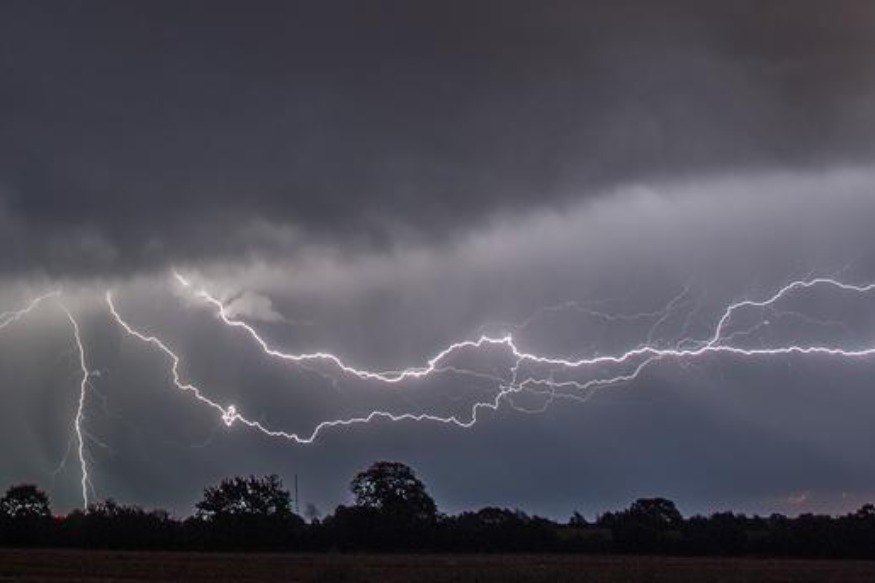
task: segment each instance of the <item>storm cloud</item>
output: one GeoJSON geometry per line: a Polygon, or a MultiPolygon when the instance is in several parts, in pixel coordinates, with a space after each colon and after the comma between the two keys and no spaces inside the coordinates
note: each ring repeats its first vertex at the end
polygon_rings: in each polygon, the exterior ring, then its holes
{"type": "Polygon", "coordinates": [[[286,255],[314,242],[356,249],[442,242],[491,220],[596,196],[608,186],[636,179],[866,162],[871,153],[873,78],[873,7],[864,2],[838,2],[825,9],[819,2],[660,2],[491,2],[261,3],[249,11],[232,2],[157,2],[136,8],[103,1],[68,7],[49,2],[8,3],[0,20],[3,89],[0,93],[0,221],[4,246],[3,269],[66,274],[128,273],[185,260],[286,255]]]}
{"type": "MultiPolygon", "coordinates": [[[[322,420],[366,414],[373,409],[469,415],[471,404],[497,390],[486,378],[449,375],[391,389],[357,381],[329,366],[288,366],[268,359],[245,335],[221,325],[211,310],[171,277],[171,267],[225,301],[229,315],[251,322],[273,346],[296,352],[330,350],[352,365],[379,371],[421,365],[452,341],[510,333],[526,351],[572,358],[708,337],[726,304],[744,298],[765,298],[792,279],[832,275],[857,284],[875,279],[873,138],[875,134],[875,6],[867,2],[613,2],[257,2],[151,2],[147,4],[9,2],[0,9],[0,312],[22,306],[35,294],[58,288],[82,325],[92,376],[86,418],[88,460],[95,495],[188,512],[202,487],[226,475],[265,472],[302,476],[303,499],[326,511],[345,500],[348,478],[375,459],[399,459],[415,466],[445,510],[501,504],[562,517],[577,509],[593,514],[646,495],[673,496],[683,510],[844,511],[875,496],[869,381],[875,361],[788,357],[749,359],[726,357],[660,362],[634,382],[597,392],[583,404],[565,400],[536,415],[502,406],[468,429],[426,423],[384,422],[331,431],[306,448],[233,426],[172,385],[167,356],[123,333],[106,309],[107,289],[130,323],[165,340],[183,357],[183,377],[270,427],[306,433],[322,420]]],[[[0,332],[0,384],[5,402],[0,441],[18,444],[0,462],[0,479],[45,483],[64,510],[80,502],[70,422],[77,398],[77,362],[63,312],[51,304],[0,332]]],[[[862,348],[871,345],[875,298],[819,289],[792,297],[768,314],[742,314],[731,330],[751,346],[792,340],[862,348]],[[746,332],[754,317],[770,321],[746,332]]],[[[507,355],[496,349],[465,365],[494,376],[507,368],[507,355]]],[[[540,410],[543,399],[519,394],[519,409],[540,410]]]]}

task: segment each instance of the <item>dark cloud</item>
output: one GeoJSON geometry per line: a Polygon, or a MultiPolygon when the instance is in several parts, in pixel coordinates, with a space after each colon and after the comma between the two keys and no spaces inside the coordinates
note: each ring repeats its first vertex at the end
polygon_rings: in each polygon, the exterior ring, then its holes
{"type": "Polygon", "coordinates": [[[74,5],[47,2],[7,3],[0,10],[0,128],[0,215],[3,270],[94,274],[136,270],[177,261],[286,254],[308,242],[377,247],[412,241],[437,241],[493,218],[586,197],[606,184],[634,179],[865,160],[871,155],[873,76],[873,7],[866,2],[732,2],[565,2],[305,3],[157,2],[135,6],[100,1],[74,5]],[[276,226],[293,235],[276,238],[276,226]]]}
{"type": "MultiPolygon", "coordinates": [[[[385,390],[327,370],[271,363],[239,330],[226,330],[162,271],[172,264],[222,298],[277,346],[294,351],[331,350],[355,365],[380,370],[419,365],[450,341],[513,330],[525,349],[567,357],[620,351],[643,343],[707,337],[723,305],[741,297],[763,297],[793,277],[838,273],[850,282],[869,281],[875,272],[873,171],[875,4],[862,1],[493,2],[473,2],[84,2],[5,2],[0,14],[0,312],[25,304],[35,291],[62,287],[64,300],[81,322],[92,380],[86,415],[88,461],[97,495],[188,512],[202,486],[228,475],[265,472],[302,476],[303,498],[326,511],[345,499],[347,479],[376,458],[399,459],[415,465],[446,511],[496,503],[564,517],[575,507],[592,514],[646,495],[674,496],[685,511],[804,509],[844,510],[875,492],[871,459],[871,362],[788,357],[755,361],[720,357],[653,366],[635,383],[600,393],[584,404],[563,401],[537,416],[502,408],[467,431],[436,424],[385,423],[328,432],[313,446],[296,447],[223,422],[169,382],[167,358],[153,348],[126,337],[108,315],[102,294],[111,287],[130,322],[162,337],[183,356],[182,374],[216,399],[276,428],[305,432],[320,420],[359,414],[373,409],[459,411],[496,388],[478,377],[444,378],[385,390]],[[625,314],[652,313],[687,287],[677,314],[662,321],[597,319],[567,302],[625,314]]],[[[60,509],[80,503],[78,464],[70,456],[78,364],[64,314],[50,301],[39,312],[0,331],[0,380],[4,402],[0,441],[16,446],[0,463],[3,480],[49,482],[60,509]]],[[[871,342],[871,298],[820,290],[780,305],[774,325],[750,335],[750,343],[801,337],[857,347],[871,342]]],[[[502,354],[491,354],[467,365],[502,371],[502,354]]]]}
{"type": "MultiPolygon", "coordinates": [[[[416,466],[447,511],[499,503],[564,518],[575,508],[592,514],[627,504],[637,496],[665,495],[677,499],[686,513],[729,508],[751,511],[848,510],[875,492],[875,476],[870,467],[871,360],[784,357],[771,359],[707,358],[653,365],[637,382],[603,391],[585,403],[561,401],[536,416],[504,406],[468,430],[431,423],[383,423],[329,432],[306,448],[222,423],[218,415],[171,385],[168,359],[156,349],[125,336],[107,315],[100,283],[86,282],[84,290],[69,289],[65,299],[83,323],[90,366],[98,371],[87,399],[88,458],[97,495],[189,512],[203,486],[231,474],[279,472],[290,482],[297,472],[305,485],[304,498],[326,511],[346,500],[348,479],[374,459],[401,459],[416,466]],[[790,505],[804,493],[819,504],[790,505]]],[[[849,282],[870,281],[875,270],[871,256],[872,170],[843,169],[691,181],[618,190],[601,200],[583,202],[563,212],[544,211],[501,223],[442,247],[411,247],[388,254],[307,253],[276,262],[233,262],[186,266],[186,275],[226,300],[276,346],[291,351],[332,350],[354,365],[380,370],[420,365],[450,341],[513,330],[524,349],[564,357],[621,352],[646,340],[667,345],[684,336],[706,339],[725,304],[741,297],[764,298],[789,279],[810,273],[839,274],[849,282]],[[686,286],[691,290],[677,312],[654,329],[654,317],[617,322],[587,315],[586,308],[617,314],[657,312],[686,286]],[[573,300],[583,307],[542,310],[573,300]]],[[[466,377],[441,376],[432,381],[388,387],[356,381],[330,366],[307,368],[270,361],[242,332],[221,326],[206,307],[163,275],[114,282],[118,306],[133,325],[161,337],[183,357],[182,375],[223,405],[234,403],[245,414],[274,428],[306,433],[321,420],[360,415],[374,408],[466,415],[473,400],[494,395],[495,383],[466,377]]],[[[0,382],[7,400],[0,438],[17,447],[0,468],[0,476],[49,483],[61,509],[79,504],[78,466],[71,457],[62,472],[53,474],[69,445],[77,381],[72,339],[60,312],[51,306],[0,334],[0,382]]],[[[870,345],[875,314],[870,296],[821,289],[787,299],[770,316],[776,324],[751,336],[749,345],[793,339],[852,347],[870,345]]],[[[506,371],[507,359],[495,354],[459,362],[480,371],[506,371]]],[[[743,330],[764,315],[754,310],[733,319],[733,330],[743,330]]],[[[21,305],[26,289],[3,296],[0,307],[21,305]]],[[[522,396],[519,404],[537,408],[543,401],[522,396]]]]}

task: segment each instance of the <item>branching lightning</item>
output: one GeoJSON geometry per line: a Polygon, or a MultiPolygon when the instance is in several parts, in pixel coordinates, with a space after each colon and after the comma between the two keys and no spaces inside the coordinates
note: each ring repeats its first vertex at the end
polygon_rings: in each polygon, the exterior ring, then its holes
{"type": "MultiPolygon", "coordinates": [[[[125,335],[160,352],[169,362],[170,379],[174,387],[192,396],[196,402],[214,411],[226,426],[242,425],[271,437],[281,438],[300,444],[310,444],[327,430],[367,424],[380,420],[395,422],[430,422],[469,428],[477,424],[481,411],[498,410],[503,404],[523,413],[544,412],[556,399],[588,400],[598,390],[622,385],[637,380],[647,368],[667,359],[685,364],[710,355],[729,355],[741,358],[819,355],[832,358],[855,359],[875,356],[875,346],[847,348],[831,344],[780,343],[750,347],[743,342],[770,324],[764,313],[798,317],[805,322],[843,326],[843,322],[823,322],[803,313],[782,309],[781,301],[819,287],[846,294],[875,295],[875,284],[856,285],[825,277],[794,280],[763,299],[744,299],[725,306],[704,338],[694,338],[687,335],[693,311],[683,320],[682,337],[670,343],[654,340],[661,327],[684,307],[694,304],[686,287],[661,310],[626,315],[590,310],[574,302],[541,309],[507,334],[481,336],[450,343],[419,366],[384,371],[351,365],[335,352],[287,352],[272,346],[253,326],[231,314],[223,301],[174,270],[175,282],[212,311],[220,324],[240,332],[271,360],[315,371],[329,379],[336,375],[370,385],[402,388],[439,375],[458,375],[480,380],[493,387],[489,397],[473,401],[464,414],[441,415],[419,410],[394,412],[377,408],[359,416],[322,420],[305,432],[277,429],[246,416],[235,404],[222,404],[207,391],[182,376],[182,357],[163,339],[134,327],[121,313],[110,290],[104,295],[108,312],[125,335]],[[641,344],[622,352],[567,358],[523,350],[517,337],[541,313],[571,309],[607,323],[645,320],[652,322],[641,344]],[[462,355],[500,357],[510,363],[500,371],[484,372],[459,366],[457,358],[462,355]],[[760,314],[757,322],[741,329],[732,322],[742,312],[760,314]],[[514,398],[526,394],[542,399],[539,407],[525,408],[514,402],[514,398]]],[[[80,324],[63,302],[61,291],[52,291],[36,297],[20,310],[0,313],[0,331],[25,318],[49,300],[54,300],[70,327],[76,347],[80,374],[78,400],[73,422],[83,504],[87,508],[91,486],[86,447],[88,436],[84,426],[89,385],[95,374],[89,368],[80,324]]]]}
{"type": "MultiPolygon", "coordinates": [[[[762,357],[786,355],[822,355],[847,358],[857,358],[875,355],[875,347],[847,349],[826,345],[807,345],[791,344],[757,348],[747,348],[732,344],[735,334],[726,335],[726,330],[734,315],[743,309],[771,307],[792,293],[821,286],[863,295],[875,290],[875,284],[854,285],[827,278],[792,281],[764,300],[742,300],[727,306],[715,324],[711,336],[703,340],[684,338],[670,348],[659,348],[650,342],[655,330],[688,294],[687,289],[671,300],[663,311],[630,316],[636,318],[651,316],[657,318],[644,344],[622,353],[570,359],[522,351],[513,335],[492,336],[486,335],[453,343],[438,352],[423,365],[389,371],[370,370],[348,364],[338,355],[328,352],[290,353],[272,347],[250,324],[230,316],[224,303],[204,289],[194,287],[188,278],[174,271],[174,277],[179,284],[213,309],[218,319],[229,328],[241,330],[270,358],[291,364],[320,363],[333,368],[339,373],[362,380],[389,385],[418,381],[434,375],[450,372],[487,378],[496,382],[497,390],[493,398],[475,402],[465,419],[455,415],[442,416],[419,412],[394,413],[377,409],[363,416],[321,421],[308,434],[273,429],[247,418],[233,405],[224,406],[206,396],[202,390],[179,378],[180,357],[158,338],[140,333],[120,315],[109,292],[106,297],[111,314],[126,333],[161,350],[170,359],[173,381],[177,388],[190,392],[200,401],[217,411],[227,426],[239,423],[273,437],[283,438],[302,444],[312,443],[323,432],[328,429],[368,423],[380,419],[391,421],[429,421],[469,428],[478,421],[478,412],[484,409],[495,410],[515,394],[529,392],[547,397],[542,411],[556,398],[587,400],[595,390],[634,381],[648,367],[659,361],[670,359],[685,361],[711,354],[727,354],[743,357],[762,357]],[[462,351],[503,350],[513,359],[506,378],[457,368],[450,363],[453,356],[462,351]],[[556,380],[556,373],[590,375],[589,378],[556,380]],[[536,369],[523,374],[523,367],[536,369]]],[[[622,317],[598,313],[605,319],[622,317]]]]}

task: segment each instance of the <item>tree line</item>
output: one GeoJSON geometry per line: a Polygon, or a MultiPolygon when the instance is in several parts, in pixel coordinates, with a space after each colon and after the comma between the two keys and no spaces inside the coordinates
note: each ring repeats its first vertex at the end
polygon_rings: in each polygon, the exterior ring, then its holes
{"type": "Polygon", "coordinates": [[[52,516],[48,496],[34,484],[11,486],[0,500],[0,545],[143,550],[306,551],[519,552],[634,553],[686,555],[748,555],[875,559],[875,506],[868,503],[855,512],[839,516],[805,514],[792,518],[777,514],[764,517],[725,512],[683,517],[673,502],[664,498],[640,498],[624,510],[602,514],[590,522],[576,511],[567,522],[559,522],[513,509],[488,507],[455,515],[442,514],[413,470],[403,463],[382,461],[357,474],[350,483],[354,504],[338,506],[331,515],[306,521],[294,512],[292,498],[277,475],[228,478],[205,490],[192,515],[180,519],[163,510],[149,510],[108,499],[62,516],[52,516]]]}

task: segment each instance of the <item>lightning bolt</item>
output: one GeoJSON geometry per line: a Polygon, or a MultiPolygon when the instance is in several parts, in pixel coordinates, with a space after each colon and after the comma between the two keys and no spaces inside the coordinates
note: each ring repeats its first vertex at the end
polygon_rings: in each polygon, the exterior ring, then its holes
{"type": "MultiPolygon", "coordinates": [[[[709,334],[700,339],[684,337],[668,347],[653,341],[659,328],[691,302],[687,287],[661,310],[624,316],[591,310],[572,302],[540,310],[512,330],[519,334],[540,314],[569,308],[606,322],[650,320],[652,324],[642,344],[624,352],[569,358],[522,350],[514,334],[485,335],[448,344],[419,366],[383,371],[354,366],[332,352],[287,352],[270,345],[255,328],[241,319],[231,316],[224,302],[174,270],[174,281],[208,307],[222,324],[247,336],[268,358],[313,370],[329,378],[327,371],[378,385],[393,386],[419,382],[433,376],[446,374],[463,375],[495,384],[493,396],[473,402],[467,414],[439,415],[423,412],[400,412],[373,410],[364,415],[319,421],[306,433],[274,428],[245,416],[234,404],[223,404],[209,396],[208,392],[182,377],[182,358],[162,339],[138,330],[121,315],[110,290],[104,296],[110,315],[125,334],[159,351],[170,361],[171,384],[215,412],[226,426],[242,425],[268,436],[303,444],[313,443],[324,431],[381,421],[435,422],[467,429],[477,424],[481,411],[497,411],[504,403],[521,413],[543,413],[557,398],[585,402],[599,390],[633,382],[649,367],[663,360],[690,362],[708,355],[731,355],[747,358],[772,357],[786,355],[819,355],[841,358],[863,358],[875,355],[875,345],[849,349],[827,344],[782,344],[749,348],[737,343],[770,323],[763,318],[743,330],[732,330],[733,319],[743,311],[758,310],[780,315],[789,314],[812,323],[843,325],[839,322],[824,322],[800,313],[780,311],[777,306],[787,297],[817,288],[828,288],[841,293],[864,295],[875,292],[875,284],[856,285],[825,277],[794,280],[763,299],[746,299],[728,304],[717,318],[709,334]],[[462,353],[506,355],[512,361],[503,374],[464,369],[453,363],[454,357],[462,353]],[[540,407],[526,409],[516,404],[513,397],[525,393],[544,398],[540,407]]],[[[80,325],[72,311],[62,302],[62,291],[54,290],[33,298],[23,309],[0,313],[0,331],[19,322],[51,299],[63,313],[71,331],[77,353],[79,370],[78,399],[73,424],[83,506],[87,509],[92,488],[86,447],[89,437],[84,427],[89,388],[94,372],[89,368],[80,325]]],[[[687,313],[681,334],[686,334],[693,312],[687,313]]]]}
{"type": "Polygon", "coordinates": [[[309,433],[298,433],[274,429],[243,416],[233,404],[224,406],[210,398],[198,387],[182,380],[179,371],[181,359],[164,341],[138,331],[121,316],[109,292],[105,297],[112,316],[127,334],[159,349],[170,360],[173,383],[178,389],[192,393],[196,399],[217,411],[227,427],[238,423],[272,437],[279,437],[301,444],[310,444],[327,429],[370,423],[378,419],[393,421],[429,421],[469,428],[476,424],[480,410],[496,410],[513,395],[525,391],[546,396],[545,409],[556,397],[585,401],[598,389],[635,381],[648,366],[667,359],[686,361],[710,354],[726,354],[749,358],[788,355],[822,355],[847,358],[859,358],[875,355],[875,347],[846,349],[825,345],[802,345],[792,344],[758,348],[747,348],[732,344],[736,334],[727,335],[727,328],[735,315],[743,309],[771,307],[791,294],[817,287],[830,287],[843,292],[866,294],[875,290],[875,284],[855,285],[828,278],[818,278],[793,281],[763,300],[746,299],[728,305],[717,320],[711,335],[703,340],[684,338],[671,348],[660,348],[649,343],[655,329],[668,318],[688,293],[686,289],[671,301],[663,312],[642,314],[657,318],[645,344],[622,353],[568,359],[528,352],[521,349],[513,335],[493,336],[486,335],[453,343],[438,352],[423,365],[390,371],[376,371],[347,364],[337,355],[329,352],[289,353],[271,346],[250,324],[230,316],[224,303],[204,289],[195,287],[188,278],[175,271],[173,275],[178,284],[212,308],[219,321],[230,328],[242,331],[270,358],[293,364],[323,363],[340,373],[366,381],[394,385],[448,372],[473,375],[497,381],[498,389],[493,398],[474,403],[467,418],[419,413],[395,413],[377,409],[363,416],[322,421],[309,433]],[[504,350],[515,362],[509,369],[510,379],[456,368],[448,362],[454,354],[464,351],[504,350]],[[593,375],[587,380],[555,380],[555,373],[579,373],[588,371],[593,375]],[[544,367],[548,371],[538,376],[537,371],[523,376],[522,367],[544,367]],[[607,375],[599,374],[602,369],[624,369],[607,375]]]}
{"type": "MultiPolygon", "coordinates": [[[[36,297],[26,306],[19,310],[0,313],[0,330],[18,322],[39,308],[42,304],[51,299],[63,313],[70,326],[77,351],[78,363],[81,373],[76,411],[73,422],[73,429],[76,436],[76,451],[80,469],[80,483],[83,508],[87,508],[89,504],[89,487],[91,486],[85,450],[85,436],[83,425],[86,403],[86,396],[89,383],[92,374],[87,365],[85,349],[78,322],[71,312],[61,300],[63,293],[59,290],[54,290],[36,297]]],[[[65,465],[63,460],[61,466],[65,465]]]]}
{"type": "Polygon", "coordinates": [[[61,293],[60,290],[55,290],[36,297],[26,306],[19,310],[0,313],[0,330],[4,329],[12,324],[17,322],[34,311],[44,302],[49,299],[60,297],[61,293]]]}
{"type": "Polygon", "coordinates": [[[85,454],[85,439],[82,427],[86,402],[87,389],[92,374],[87,365],[84,345],[82,341],[79,324],[67,307],[59,300],[58,305],[65,315],[69,322],[71,327],[78,354],[78,362],[82,376],[80,380],[78,402],[74,422],[74,429],[77,440],[77,455],[81,472],[80,482],[83,507],[87,509],[89,504],[89,496],[88,492],[90,481],[85,454]]]}
{"type": "MultiPolygon", "coordinates": [[[[304,363],[310,361],[326,361],[335,366],[343,372],[357,377],[363,380],[372,380],[390,384],[397,384],[409,379],[420,379],[437,371],[439,363],[452,353],[467,348],[479,348],[491,345],[510,345],[511,336],[497,337],[482,336],[476,340],[467,340],[452,344],[430,359],[425,366],[405,369],[398,371],[387,371],[379,372],[353,367],[346,364],[336,355],[326,352],[319,352],[296,354],[282,352],[271,347],[251,326],[240,320],[233,319],[228,315],[226,306],[219,300],[204,290],[200,289],[194,291],[195,296],[213,305],[219,317],[227,326],[244,330],[261,348],[266,355],[277,359],[298,363],[304,363]]],[[[191,288],[190,281],[174,270],[173,275],[184,288],[191,288]]]]}
{"type": "MultiPolygon", "coordinates": [[[[318,424],[310,434],[306,435],[268,428],[261,422],[248,419],[239,413],[235,405],[224,406],[206,396],[200,388],[193,384],[182,380],[179,370],[181,359],[165,342],[156,337],[145,334],[137,330],[124,319],[117,309],[111,293],[107,292],[105,298],[111,314],[123,330],[129,335],[158,349],[171,361],[172,382],[178,389],[192,394],[195,399],[220,413],[222,421],[228,426],[238,423],[257,430],[271,437],[280,437],[301,444],[311,444],[321,432],[329,428],[369,423],[379,418],[395,421],[430,421],[455,424],[461,427],[471,427],[476,421],[476,412],[482,408],[496,409],[506,391],[501,391],[494,401],[475,404],[471,420],[467,422],[459,420],[455,417],[443,417],[434,415],[408,413],[397,415],[384,411],[374,411],[362,417],[324,421],[318,424]]],[[[328,353],[316,353],[305,355],[289,355],[270,349],[267,345],[253,329],[244,323],[227,319],[229,325],[247,330],[253,337],[259,339],[267,353],[284,359],[298,362],[309,360],[327,360],[349,373],[364,379],[374,379],[393,384],[410,377],[419,378],[436,370],[434,363],[438,361],[438,357],[434,358],[428,367],[389,373],[376,373],[347,366],[337,357],[328,353]]],[[[465,342],[457,346],[481,346],[485,343],[465,342]]],[[[224,315],[224,305],[216,301],[224,315]]],[[[449,347],[443,352],[448,353],[454,349],[449,347]]]]}

